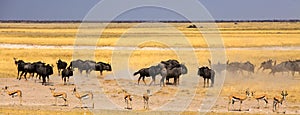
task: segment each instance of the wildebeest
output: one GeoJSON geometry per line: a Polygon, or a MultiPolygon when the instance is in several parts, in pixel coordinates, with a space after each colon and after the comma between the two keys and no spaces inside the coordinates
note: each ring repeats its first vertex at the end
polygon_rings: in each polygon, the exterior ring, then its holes
{"type": "Polygon", "coordinates": [[[138,79],[138,84],[139,84],[141,77],[143,81],[146,86],[146,83],[144,79],[146,78],[144,77],[150,77],[151,75],[152,79],[152,80],[150,84],[149,84],[150,86],[153,82],[155,85],[155,79],[156,75],[158,75],[160,71],[160,67],[158,66],[152,66],[148,68],[143,68],[133,74],[135,76],[138,74],[140,74],[140,77],[138,79]]]}
{"type": "Polygon", "coordinates": [[[286,72],[288,72],[292,70],[293,70],[293,66],[295,66],[294,63],[293,63],[290,61],[281,62],[281,63],[276,65],[276,61],[275,61],[273,66],[271,68],[271,72],[268,74],[273,74],[274,76],[276,72],[283,72],[281,73],[286,72]]]}
{"type": "MultiPolygon", "coordinates": [[[[17,79],[19,79],[20,81],[23,71],[24,71],[24,67],[25,63],[23,60],[17,60],[17,58],[13,58],[15,62],[16,67],[17,65],[18,76],[17,74],[17,79]],[[22,72],[21,74],[20,76],[20,72],[22,72]]],[[[25,79],[26,79],[26,78],[25,77],[25,79]]]]}
{"type": "Polygon", "coordinates": [[[207,78],[207,83],[208,85],[206,86],[209,86],[209,79],[211,79],[211,87],[213,87],[214,83],[215,75],[215,71],[207,67],[203,67],[205,66],[198,68],[198,75],[204,78],[204,86],[205,88],[206,80],[207,78]]]}
{"type": "Polygon", "coordinates": [[[87,60],[83,62],[81,66],[81,67],[78,68],[81,73],[84,69],[86,72],[86,74],[88,77],[91,71],[96,69],[96,62],[91,60],[87,60]]]}
{"type": "Polygon", "coordinates": [[[255,65],[248,61],[243,63],[239,62],[231,62],[230,64],[228,60],[227,62],[227,66],[226,70],[233,73],[237,73],[239,71],[241,73],[243,73],[243,71],[247,71],[249,74],[249,75],[253,73],[254,73],[255,65]]]}
{"type": "Polygon", "coordinates": [[[57,64],[58,74],[59,77],[60,75],[61,70],[65,69],[67,66],[67,62],[65,62],[60,59],[59,59],[56,64],[57,64]]]}
{"type": "Polygon", "coordinates": [[[227,62],[226,71],[236,74],[236,73],[241,72],[240,66],[240,62],[231,62],[230,64],[228,60],[227,62]]]}
{"type": "Polygon", "coordinates": [[[296,72],[300,73],[300,60],[294,60],[296,61],[291,61],[293,64],[293,68],[292,73],[293,77],[295,73],[296,72]]]}
{"type": "Polygon", "coordinates": [[[65,85],[66,83],[66,81],[70,82],[69,81],[69,77],[72,76],[73,76],[73,69],[70,67],[63,69],[61,75],[62,75],[62,79],[64,83],[65,85]],[[67,80],[66,80],[66,79],[67,79],[67,80]]]}
{"type": "Polygon", "coordinates": [[[161,61],[161,63],[165,65],[165,67],[169,69],[173,69],[175,67],[180,67],[181,66],[179,62],[178,61],[173,59],[170,59],[166,61],[161,61]]]}
{"type": "Polygon", "coordinates": [[[255,65],[248,61],[244,63],[239,64],[241,65],[240,66],[241,69],[250,73],[254,73],[255,67],[255,65]]]}
{"type": "Polygon", "coordinates": [[[71,62],[69,67],[72,67],[73,69],[78,68],[79,71],[82,75],[82,71],[85,70],[88,77],[89,73],[93,70],[96,71],[100,71],[100,75],[102,75],[102,72],[105,71],[111,71],[112,69],[111,70],[111,65],[107,63],[99,62],[95,63],[97,62],[90,60],[86,60],[84,61],[79,59],[71,62]]]}
{"type": "Polygon", "coordinates": [[[229,62],[227,61],[228,62],[223,64],[219,62],[216,64],[212,64],[210,60],[208,60],[210,67],[216,71],[216,72],[220,74],[221,72],[225,70],[227,65],[229,62]]]}
{"type": "Polygon", "coordinates": [[[164,79],[174,78],[174,83],[172,84],[177,85],[179,84],[179,76],[183,74],[187,74],[188,71],[186,66],[183,64],[179,64],[179,67],[175,66],[173,66],[167,67],[169,66],[162,63],[161,63],[157,65],[159,66],[157,67],[160,67],[160,71],[161,69],[160,73],[162,77],[160,82],[160,86],[162,83],[164,87],[165,86],[164,81],[164,79]],[[169,67],[174,67],[172,68],[169,67]]]}
{"type": "Polygon", "coordinates": [[[104,71],[112,71],[111,65],[107,63],[101,62],[97,62],[95,66],[95,71],[100,71],[100,75],[104,75],[101,73],[104,71]]]}
{"type": "MultiPolygon", "coordinates": [[[[42,76],[37,73],[38,69],[37,71],[38,68],[46,65],[47,64],[40,61],[39,62],[35,62],[33,63],[35,70],[36,76],[36,80],[38,75],[39,76],[39,80],[40,78],[42,76]]],[[[33,76],[34,76],[34,75],[33,74],[33,76]]]]}
{"type": "Polygon", "coordinates": [[[49,81],[49,75],[52,75],[53,73],[53,65],[46,64],[48,65],[44,65],[37,68],[37,74],[39,74],[42,78],[42,85],[46,85],[46,78],[48,78],[48,83],[49,81]]]}
{"type": "Polygon", "coordinates": [[[84,61],[80,59],[76,59],[78,60],[71,61],[69,67],[72,67],[73,69],[77,68],[78,69],[81,74],[83,72],[78,68],[82,68],[81,67],[84,62],[84,61]]]}
{"type": "Polygon", "coordinates": [[[191,25],[190,25],[186,28],[197,28],[197,26],[193,24],[191,25]]]}
{"type": "Polygon", "coordinates": [[[257,71],[261,69],[262,67],[262,71],[266,70],[267,69],[271,69],[271,68],[273,65],[273,61],[274,60],[270,59],[269,60],[262,62],[260,66],[257,71]]]}

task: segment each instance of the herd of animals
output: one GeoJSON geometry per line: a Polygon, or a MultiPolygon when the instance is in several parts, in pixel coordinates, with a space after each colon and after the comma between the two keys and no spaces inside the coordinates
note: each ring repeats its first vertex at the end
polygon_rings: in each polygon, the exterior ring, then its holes
{"type": "MultiPolygon", "coordinates": [[[[133,74],[135,76],[139,74],[138,83],[139,85],[141,78],[146,86],[145,77],[150,77],[153,79],[149,85],[155,84],[155,79],[157,75],[161,75],[160,86],[165,86],[165,80],[167,81],[166,84],[170,84],[168,79],[173,78],[174,80],[173,85],[179,85],[179,76],[188,73],[188,70],[186,66],[178,61],[173,59],[168,60],[159,62],[159,64],[145,68],[140,69],[133,74]]],[[[73,72],[76,67],[81,74],[85,69],[87,77],[91,71],[99,71],[101,76],[103,71],[112,71],[111,65],[107,63],[100,62],[96,62],[91,60],[86,60],[84,61],[79,59],[77,60],[71,61],[69,65],[65,62],[59,59],[57,62],[58,76],[61,74],[64,85],[68,81],[70,76],[73,76],[73,72]]],[[[214,83],[215,75],[225,70],[235,73],[243,73],[243,71],[247,71],[250,74],[254,73],[255,67],[252,63],[248,61],[243,63],[239,62],[228,62],[224,64],[218,63],[213,65],[209,59],[210,68],[205,66],[198,68],[198,75],[204,78],[204,88],[205,86],[209,87],[209,80],[211,80],[210,87],[213,87],[214,83]]],[[[17,79],[21,80],[22,76],[27,80],[26,74],[29,73],[32,78],[36,73],[36,80],[39,75],[39,79],[42,78],[42,85],[46,85],[46,78],[49,82],[49,76],[53,74],[53,65],[44,63],[40,61],[31,63],[21,60],[17,60],[17,58],[13,58],[17,67],[18,73],[17,79]]],[[[300,60],[290,61],[286,61],[276,65],[276,61],[269,60],[262,62],[258,70],[262,69],[262,71],[269,69],[272,71],[269,73],[274,75],[277,72],[292,72],[292,76],[296,72],[300,72],[300,60]]],[[[232,105],[236,102],[240,102],[240,106],[239,110],[241,110],[241,103],[249,97],[254,97],[259,105],[259,100],[263,100],[266,104],[268,103],[267,96],[265,95],[256,96],[254,91],[250,92],[247,88],[246,92],[246,96],[237,95],[233,95],[229,96],[228,111],[230,103],[232,105]]],[[[286,90],[281,92],[281,97],[273,97],[273,111],[276,111],[278,104],[282,104],[288,94],[286,90]]],[[[78,93],[75,86],[73,93],[80,100],[81,104],[83,99],[93,99],[93,92],[78,93]]],[[[61,98],[65,101],[65,105],[67,105],[67,96],[65,92],[55,92],[55,88],[50,88],[52,94],[56,99],[55,106],[57,101],[57,98],[61,98]]],[[[22,91],[20,90],[8,91],[8,87],[6,85],[2,90],[6,91],[9,96],[16,97],[18,96],[20,99],[20,105],[22,101],[22,91]]],[[[125,95],[124,96],[125,102],[127,105],[126,109],[132,109],[131,102],[133,97],[125,91],[123,91],[125,95]]],[[[147,109],[149,108],[148,103],[150,95],[150,90],[147,90],[147,94],[143,94],[144,104],[144,108],[147,109]]]]}

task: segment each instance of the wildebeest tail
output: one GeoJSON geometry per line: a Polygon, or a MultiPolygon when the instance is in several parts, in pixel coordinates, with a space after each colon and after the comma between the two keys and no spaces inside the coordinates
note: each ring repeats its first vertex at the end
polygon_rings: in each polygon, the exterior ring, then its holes
{"type": "Polygon", "coordinates": [[[141,72],[139,71],[138,71],[133,74],[135,76],[141,72]]]}

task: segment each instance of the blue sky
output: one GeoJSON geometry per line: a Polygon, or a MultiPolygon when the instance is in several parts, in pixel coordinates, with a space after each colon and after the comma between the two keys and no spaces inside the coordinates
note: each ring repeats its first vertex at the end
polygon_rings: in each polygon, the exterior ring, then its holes
{"type": "MultiPolygon", "coordinates": [[[[284,19],[300,19],[300,0],[199,0],[203,5],[210,13],[216,20],[261,20],[284,19]]],[[[0,20],[82,20],[92,7],[93,7],[101,0],[0,0],[0,20]]],[[[185,18],[175,13],[175,12],[160,8],[148,7],[133,10],[126,12],[119,16],[118,16],[116,20],[181,20],[185,19],[185,18]]],[[[111,9],[107,9],[107,14],[116,7],[124,4],[111,4],[111,9]]],[[[180,4],[185,8],[189,8],[189,6],[184,4],[180,4]]],[[[198,15],[196,10],[192,15],[198,15]]],[[[173,0],[175,5],[177,0],[173,0]]],[[[189,3],[189,0],[185,1],[189,3]]]]}

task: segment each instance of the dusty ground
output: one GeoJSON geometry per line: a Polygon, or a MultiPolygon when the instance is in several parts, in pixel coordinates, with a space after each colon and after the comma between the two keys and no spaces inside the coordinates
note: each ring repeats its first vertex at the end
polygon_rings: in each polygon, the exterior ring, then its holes
{"type": "MultiPolygon", "coordinates": [[[[239,114],[243,113],[254,114],[275,114],[272,111],[272,98],[276,95],[280,95],[281,90],[287,90],[289,95],[286,102],[277,112],[284,112],[287,114],[299,114],[300,104],[299,79],[299,75],[295,77],[289,76],[286,74],[274,76],[269,76],[264,73],[258,73],[251,76],[242,75],[234,76],[228,73],[227,75],[221,92],[209,113],[217,113],[230,114],[235,113],[239,114]],[[252,98],[248,99],[243,103],[242,108],[244,111],[227,111],[228,103],[228,96],[231,94],[238,94],[242,95],[247,88],[253,91],[255,90],[257,94],[267,94],[269,98],[269,104],[265,107],[264,103],[260,101],[261,108],[257,108],[257,101],[252,98]]],[[[117,108],[111,108],[112,111],[119,110],[119,112],[148,113],[143,108],[143,102],[141,96],[146,89],[150,89],[153,90],[149,105],[150,107],[150,112],[164,111],[165,104],[172,102],[175,99],[181,99],[183,102],[191,97],[185,97],[192,94],[194,96],[185,110],[195,114],[199,111],[202,102],[209,88],[203,88],[203,83],[202,79],[197,79],[200,83],[192,89],[181,90],[182,87],[193,82],[181,81],[179,86],[168,85],[165,87],[160,87],[157,80],[156,85],[152,86],[145,86],[143,83],[137,86],[137,77],[133,77],[134,79],[119,78],[117,79],[112,78],[111,72],[101,77],[98,76],[99,83],[102,90],[105,95],[117,108]],[[132,104],[133,104],[133,110],[128,111],[124,109],[126,105],[123,99],[124,94],[121,89],[127,90],[134,96],[132,104]],[[182,98],[175,97],[182,93],[183,93],[182,98]],[[196,92],[192,92],[194,88],[196,92]]],[[[6,85],[11,89],[19,89],[23,91],[23,103],[20,107],[18,98],[12,98],[3,92],[2,92],[0,104],[2,108],[0,112],[7,113],[15,113],[12,111],[5,111],[5,108],[9,110],[9,109],[31,110],[43,112],[44,111],[54,111],[63,112],[78,111],[77,114],[81,114],[89,109],[94,110],[90,108],[79,109],[80,104],[78,99],[73,95],[71,91],[74,87],[74,78],[71,78],[69,85],[63,85],[60,77],[52,76],[50,81],[50,85],[46,86],[42,86],[40,82],[30,78],[27,82],[23,79],[20,81],[14,78],[0,78],[0,86],[3,87],[6,85]],[[57,91],[63,91],[68,93],[68,102],[69,106],[63,106],[63,101],[59,98],[58,106],[54,106],[55,99],[52,97],[49,88],[51,87],[55,87],[57,91]]],[[[87,100],[84,106],[91,107],[91,102],[87,100]]],[[[183,76],[182,79],[188,79],[195,76],[183,76]]],[[[235,104],[235,109],[239,108],[239,104],[235,104]]],[[[101,105],[97,107],[97,102],[96,103],[96,108],[101,109],[101,105]]],[[[81,76],[85,81],[87,76],[81,76]]],[[[147,83],[150,83],[150,78],[147,78],[147,83]]],[[[99,101],[96,97],[94,101],[99,101]]],[[[98,91],[93,93],[97,95],[98,91]]],[[[106,109],[105,111],[109,111],[110,109],[106,109]]],[[[86,91],[92,90],[90,88],[86,91]]],[[[172,112],[171,110],[166,113],[172,112]]]]}

